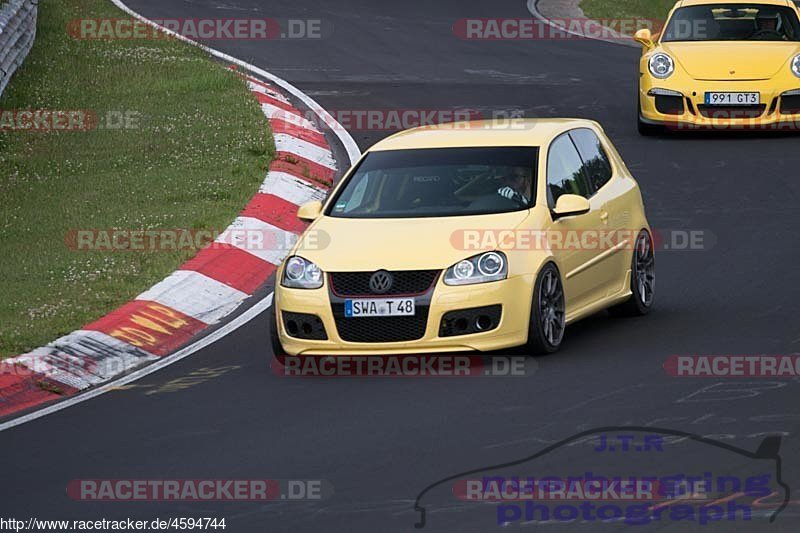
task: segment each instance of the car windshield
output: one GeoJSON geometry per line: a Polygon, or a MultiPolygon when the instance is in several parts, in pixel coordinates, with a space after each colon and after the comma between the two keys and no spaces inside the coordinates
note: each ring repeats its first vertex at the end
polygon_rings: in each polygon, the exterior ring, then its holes
{"type": "Polygon", "coordinates": [[[794,8],[760,4],[713,4],[678,8],[671,17],[661,42],[692,41],[800,41],[800,23],[794,8]]]}
{"type": "Polygon", "coordinates": [[[534,204],[538,147],[475,147],[379,151],[369,153],[332,200],[327,212],[328,216],[344,218],[408,218],[458,216],[502,213],[530,209],[534,204]]]}

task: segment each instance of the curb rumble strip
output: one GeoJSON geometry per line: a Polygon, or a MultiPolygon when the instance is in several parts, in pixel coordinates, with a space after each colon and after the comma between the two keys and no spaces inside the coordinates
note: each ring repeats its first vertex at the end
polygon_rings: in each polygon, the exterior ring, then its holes
{"type": "Polygon", "coordinates": [[[261,69],[163,28],[134,12],[120,0],[110,0],[118,7],[130,15],[178,39],[198,47],[216,58],[238,66],[251,74],[243,76],[250,90],[259,101],[272,126],[276,148],[276,158],[259,190],[232,224],[216,241],[216,246],[204,249],[164,280],[113,312],[83,328],[29,353],[0,362],[0,418],[58,400],[63,400],[1,424],[1,431],[77,404],[141,378],[186,357],[228,335],[260,314],[271,305],[273,296],[271,292],[242,314],[210,334],[183,348],[194,337],[230,314],[268,280],[286,254],[285,250],[250,250],[235,233],[254,230],[278,237],[276,242],[285,242],[302,232],[305,227],[295,216],[298,206],[308,201],[324,199],[337,171],[335,159],[324,135],[285,96],[283,90],[314,111],[339,139],[353,164],[361,154],[354,140],[335,119],[311,98],[289,83],[261,69]]]}

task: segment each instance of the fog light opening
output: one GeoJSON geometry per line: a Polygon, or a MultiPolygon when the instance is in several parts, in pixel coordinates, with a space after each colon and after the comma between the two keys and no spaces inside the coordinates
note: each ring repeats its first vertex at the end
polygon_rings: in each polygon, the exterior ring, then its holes
{"type": "Polygon", "coordinates": [[[286,324],[287,331],[293,336],[297,334],[299,330],[297,323],[293,320],[289,320],[286,324]]]}
{"type": "Polygon", "coordinates": [[[306,335],[311,335],[313,332],[313,328],[309,323],[305,322],[303,322],[302,327],[302,332],[306,335]]]}
{"type": "Polygon", "coordinates": [[[460,318],[455,321],[454,325],[456,330],[461,331],[465,331],[468,327],[469,326],[468,322],[466,318],[460,318]]]}
{"type": "Polygon", "coordinates": [[[492,319],[486,315],[480,315],[476,320],[475,324],[475,328],[479,331],[484,331],[490,329],[492,326],[492,319]]]}

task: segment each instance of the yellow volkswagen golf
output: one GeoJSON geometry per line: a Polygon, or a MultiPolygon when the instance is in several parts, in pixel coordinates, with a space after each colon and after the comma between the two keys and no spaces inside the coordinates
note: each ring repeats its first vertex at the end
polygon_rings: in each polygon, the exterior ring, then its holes
{"type": "Polygon", "coordinates": [[[395,134],[370,148],[332,191],[324,206],[317,201],[301,207],[297,216],[311,223],[277,272],[271,339],[276,355],[412,354],[495,350],[524,346],[529,354],[553,352],[560,347],[567,324],[608,307],[618,314],[646,314],[653,304],[655,281],[653,241],[645,215],[640,189],[601,127],[593,121],[570,119],[508,121],[478,121],[419,128],[395,134]]]}
{"type": "Polygon", "coordinates": [[[665,125],[680,129],[707,128],[797,128],[800,123],[800,13],[792,0],[679,0],[669,15],[664,30],[656,41],[647,28],[637,32],[635,39],[644,46],[639,68],[638,123],[640,132],[645,135],[656,132],[665,125]]]}

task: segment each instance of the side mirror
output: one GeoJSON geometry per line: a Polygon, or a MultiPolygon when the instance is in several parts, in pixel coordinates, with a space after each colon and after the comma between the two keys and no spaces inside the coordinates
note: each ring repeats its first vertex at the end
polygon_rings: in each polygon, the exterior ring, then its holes
{"type": "Polygon", "coordinates": [[[572,194],[566,194],[559,197],[555,207],[552,211],[553,218],[557,219],[565,217],[581,215],[589,212],[591,208],[589,201],[585,198],[581,196],[572,194]]]}
{"type": "Polygon", "coordinates": [[[298,210],[297,217],[302,220],[308,222],[312,222],[320,216],[322,212],[322,203],[319,201],[313,201],[302,205],[298,210]]]}
{"type": "Polygon", "coordinates": [[[644,46],[648,50],[654,48],[654,43],[652,39],[652,34],[650,29],[646,28],[642,28],[636,32],[634,36],[634,40],[638,42],[644,46]]]}

